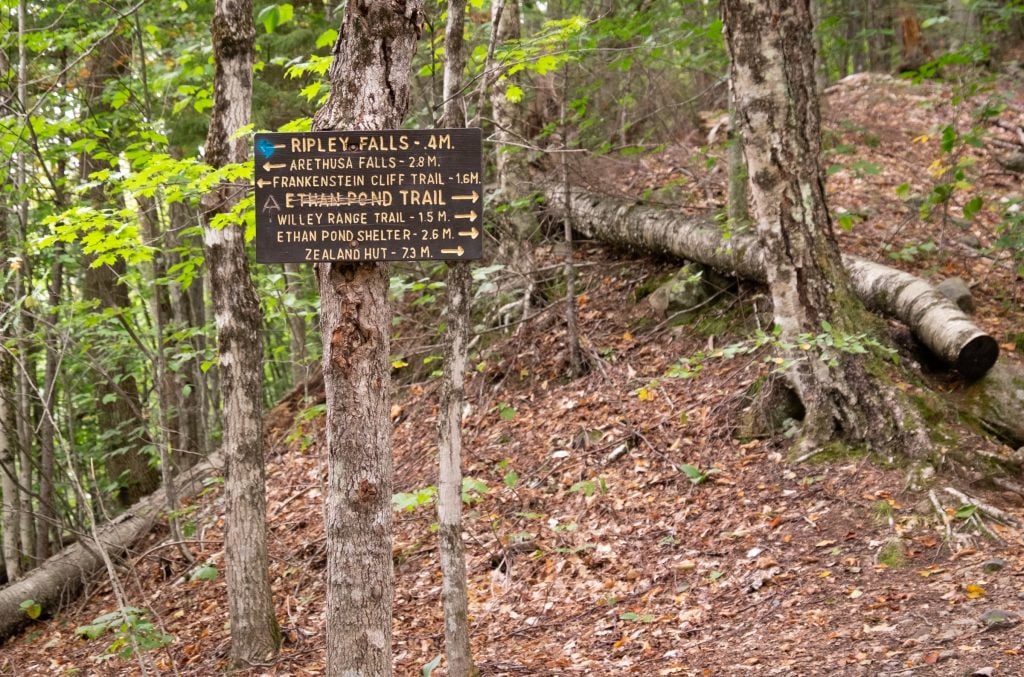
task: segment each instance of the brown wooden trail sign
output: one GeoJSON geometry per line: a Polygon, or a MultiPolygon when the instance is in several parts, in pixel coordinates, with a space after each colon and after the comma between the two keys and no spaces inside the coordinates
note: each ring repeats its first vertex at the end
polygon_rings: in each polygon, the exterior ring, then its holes
{"type": "Polygon", "coordinates": [[[469,260],[482,258],[482,136],[480,128],[313,132],[301,133],[260,133],[255,136],[256,261],[263,263],[338,261],[368,262],[390,260],[469,260]]]}

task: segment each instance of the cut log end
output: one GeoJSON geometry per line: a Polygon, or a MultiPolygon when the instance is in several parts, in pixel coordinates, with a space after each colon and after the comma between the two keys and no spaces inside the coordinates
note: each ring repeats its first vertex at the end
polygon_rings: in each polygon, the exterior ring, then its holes
{"type": "Polygon", "coordinates": [[[997,341],[991,336],[982,334],[972,339],[965,344],[960,351],[955,364],[957,370],[961,375],[970,380],[975,380],[985,375],[997,360],[999,353],[999,347],[997,341]]]}

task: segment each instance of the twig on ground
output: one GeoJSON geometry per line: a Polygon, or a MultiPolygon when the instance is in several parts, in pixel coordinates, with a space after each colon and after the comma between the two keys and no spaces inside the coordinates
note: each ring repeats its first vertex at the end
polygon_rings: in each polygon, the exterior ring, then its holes
{"type": "Polygon", "coordinates": [[[964,493],[952,487],[946,487],[945,492],[961,500],[965,504],[975,505],[980,511],[986,514],[990,517],[1007,525],[1018,528],[1021,526],[1018,520],[1004,511],[984,502],[979,499],[971,497],[964,493]]]}

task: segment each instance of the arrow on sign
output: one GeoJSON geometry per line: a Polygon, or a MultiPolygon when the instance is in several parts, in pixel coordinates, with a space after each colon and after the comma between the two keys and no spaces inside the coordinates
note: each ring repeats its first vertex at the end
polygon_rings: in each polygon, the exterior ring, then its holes
{"type": "Polygon", "coordinates": [[[464,253],[465,250],[460,246],[455,249],[442,249],[440,250],[442,254],[455,254],[461,257],[464,253]]]}
{"type": "Polygon", "coordinates": [[[478,201],[479,197],[478,193],[474,190],[471,195],[456,195],[452,196],[452,200],[470,200],[474,204],[478,201]]]}
{"type": "Polygon", "coordinates": [[[471,210],[468,214],[455,214],[455,219],[464,219],[472,221],[476,220],[477,216],[475,210],[471,210]]]}
{"type": "Polygon", "coordinates": [[[474,227],[467,231],[459,231],[458,235],[462,237],[469,237],[472,239],[476,239],[480,232],[474,227]]]}
{"type": "Polygon", "coordinates": [[[283,168],[287,166],[286,163],[277,164],[273,164],[269,162],[265,162],[263,166],[264,170],[269,172],[275,169],[283,168]]]}
{"type": "Polygon", "coordinates": [[[258,186],[258,187],[263,188],[268,185],[272,185],[272,181],[262,180],[264,179],[260,179],[256,182],[258,186]]]}

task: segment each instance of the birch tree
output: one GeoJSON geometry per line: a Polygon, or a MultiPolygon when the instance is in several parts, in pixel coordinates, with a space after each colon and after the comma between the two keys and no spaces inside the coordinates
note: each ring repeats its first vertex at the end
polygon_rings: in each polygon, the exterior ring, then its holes
{"type": "MultiPolygon", "coordinates": [[[[442,592],[445,626],[445,650],[449,674],[455,677],[465,677],[476,674],[470,648],[468,621],[468,598],[461,516],[461,495],[462,419],[471,297],[471,275],[468,262],[453,261],[448,264],[447,287],[447,324],[441,402],[438,417],[439,475],[438,488],[439,546],[443,579],[442,592]]],[[[443,88],[444,110],[441,123],[443,127],[465,127],[464,98],[461,93],[463,72],[466,62],[464,39],[466,0],[449,0],[445,42],[445,62],[443,88]]]]}
{"type": "MultiPolygon", "coordinates": [[[[767,279],[774,305],[774,320],[784,344],[798,346],[805,335],[853,336],[877,325],[856,296],[841,259],[827,205],[821,161],[820,118],[815,81],[813,35],[810,0],[722,0],[739,132],[743,136],[759,243],[765,256],[767,279]]],[[[887,383],[885,369],[880,356],[863,356],[834,349],[822,354],[794,347],[787,356],[791,362],[785,377],[805,408],[800,444],[804,454],[810,454],[837,437],[876,450],[916,452],[929,447],[923,424],[891,383],[887,383]]]]}

